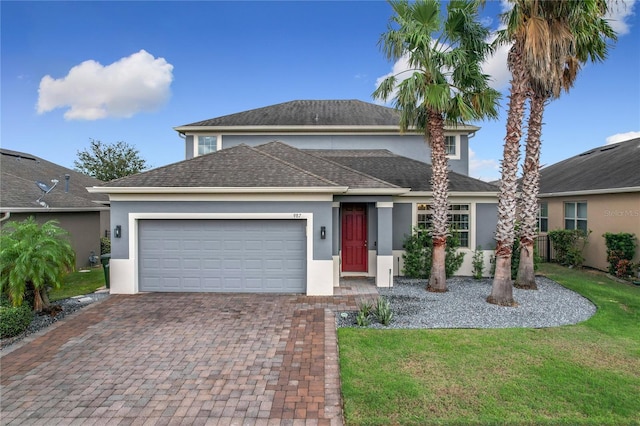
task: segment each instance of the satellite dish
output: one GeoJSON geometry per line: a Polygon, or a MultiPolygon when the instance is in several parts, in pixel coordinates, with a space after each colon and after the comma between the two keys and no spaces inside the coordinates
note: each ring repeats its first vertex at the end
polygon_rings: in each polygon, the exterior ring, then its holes
{"type": "Polygon", "coordinates": [[[54,184],[50,187],[45,183],[41,181],[37,181],[35,182],[42,192],[42,194],[36,201],[37,203],[43,207],[47,208],[49,207],[42,199],[45,195],[51,192],[59,182],[57,179],[53,179],[50,181],[54,184]]]}

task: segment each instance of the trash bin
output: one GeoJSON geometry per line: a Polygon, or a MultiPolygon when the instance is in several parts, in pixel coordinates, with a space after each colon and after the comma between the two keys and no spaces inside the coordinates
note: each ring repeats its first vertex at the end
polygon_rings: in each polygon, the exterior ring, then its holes
{"type": "Polygon", "coordinates": [[[110,272],[109,274],[110,266],[110,264],[109,266],[111,254],[107,253],[100,256],[101,262],[103,267],[105,278],[106,288],[110,288],[110,272]]]}

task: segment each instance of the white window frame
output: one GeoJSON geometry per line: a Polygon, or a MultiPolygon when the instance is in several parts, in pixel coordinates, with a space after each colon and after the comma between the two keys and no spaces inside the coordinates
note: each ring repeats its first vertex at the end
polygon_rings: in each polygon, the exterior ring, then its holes
{"type": "Polygon", "coordinates": [[[538,227],[538,232],[544,232],[544,233],[548,232],[548,223],[549,219],[548,208],[548,203],[546,202],[540,202],[538,205],[537,219],[538,227]],[[543,208],[544,205],[546,211],[546,215],[542,216],[543,208]],[[544,230],[542,225],[543,224],[542,220],[546,220],[544,228],[544,230]]]}
{"type": "MultiPolygon", "coordinates": [[[[193,156],[196,157],[203,155],[199,153],[200,138],[211,137],[216,139],[216,145],[215,150],[216,152],[222,149],[221,144],[222,139],[221,135],[217,134],[193,134],[194,139],[193,148],[193,156]]],[[[215,151],[210,151],[213,152],[215,151]]]]}
{"type": "MultiPolygon", "coordinates": [[[[455,142],[454,144],[455,148],[455,153],[453,154],[448,154],[446,158],[454,160],[459,160],[461,157],[461,148],[460,135],[458,134],[445,134],[445,138],[449,137],[453,137],[455,142]]],[[[445,149],[446,147],[446,139],[445,141],[445,149]]]]}
{"type": "MultiPolygon", "coordinates": [[[[466,244],[465,246],[461,240],[460,244],[460,248],[471,248],[475,238],[473,238],[472,229],[472,213],[474,206],[469,202],[450,203],[449,206],[448,220],[450,225],[453,225],[452,215],[457,214],[462,214],[468,216],[467,225],[467,229],[457,230],[458,234],[466,234],[466,244]],[[461,207],[466,206],[466,210],[455,210],[456,207],[461,207]]],[[[430,210],[431,203],[416,203],[415,209],[416,215],[416,226],[419,228],[422,224],[424,229],[429,229],[430,220],[428,218],[432,210],[430,210]],[[421,220],[420,215],[426,216],[425,220],[421,220]]]]}
{"type": "Polygon", "coordinates": [[[564,229],[571,229],[569,230],[577,229],[581,229],[578,225],[579,222],[584,222],[584,230],[585,234],[588,233],[588,206],[586,201],[564,201],[564,229]],[[585,217],[579,217],[578,212],[578,205],[580,205],[583,204],[585,208],[585,217]],[[571,205],[569,204],[573,205],[574,215],[570,217],[567,213],[567,205],[571,205]],[[567,227],[567,221],[572,221],[572,228],[567,227]]]}

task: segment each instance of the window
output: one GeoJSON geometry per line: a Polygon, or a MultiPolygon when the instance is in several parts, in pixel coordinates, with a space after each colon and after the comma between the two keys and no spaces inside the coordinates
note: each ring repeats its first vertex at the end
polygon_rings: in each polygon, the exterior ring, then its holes
{"type": "Polygon", "coordinates": [[[538,206],[538,231],[541,232],[548,232],[548,204],[546,203],[540,203],[538,206]]]}
{"type": "Polygon", "coordinates": [[[198,155],[204,155],[216,151],[217,147],[217,136],[198,136],[198,155]]]}
{"type": "MultiPolygon", "coordinates": [[[[470,247],[470,238],[469,234],[470,230],[470,204],[451,204],[449,207],[448,221],[450,226],[457,234],[460,241],[460,247],[470,247]]],[[[417,204],[417,225],[419,228],[428,229],[432,228],[432,210],[430,204],[417,204]]]]}
{"type": "Polygon", "coordinates": [[[445,152],[447,156],[453,157],[457,157],[458,155],[457,151],[456,136],[445,136],[445,152]]]}
{"type": "Polygon", "coordinates": [[[585,234],[588,232],[587,225],[587,202],[564,202],[565,218],[565,229],[572,230],[577,229],[582,230],[585,234]]]}

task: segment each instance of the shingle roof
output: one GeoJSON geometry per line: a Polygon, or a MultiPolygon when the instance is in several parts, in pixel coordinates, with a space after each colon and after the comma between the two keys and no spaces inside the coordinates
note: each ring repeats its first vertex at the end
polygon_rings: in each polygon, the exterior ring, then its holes
{"type": "MultiPolygon", "coordinates": [[[[394,154],[386,150],[359,151],[355,150],[306,150],[310,153],[333,161],[401,187],[409,188],[413,191],[431,191],[431,184],[432,168],[429,164],[394,154]]],[[[453,192],[498,192],[498,187],[483,181],[449,171],[449,190],[453,192]]]]}
{"type": "Polygon", "coordinates": [[[52,209],[93,209],[98,210],[105,207],[104,203],[108,203],[108,197],[102,194],[90,194],[85,187],[100,185],[101,181],[72,170],[50,162],[31,154],[4,149],[0,149],[0,209],[4,211],[15,209],[25,210],[26,209],[40,210],[44,208],[35,201],[43,195],[42,190],[36,185],[36,181],[40,181],[51,187],[54,184],[50,181],[56,178],[59,182],[56,187],[41,199],[52,209]],[[65,192],[65,174],[70,175],[69,184],[69,192],[65,192]]]}
{"type": "Polygon", "coordinates": [[[219,151],[112,181],[102,186],[113,187],[256,187],[323,187],[340,186],[339,184],[323,177],[318,176],[252,147],[243,144],[219,151]]]}
{"type": "Polygon", "coordinates": [[[334,182],[338,182],[353,188],[388,188],[397,186],[373,177],[327,159],[318,157],[280,142],[273,142],[256,147],[260,151],[273,155],[282,160],[295,165],[314,174],[322,176],[334,182]]]}
{"type": "Polygon", "coordinates": [[[399,122],[399,115],[397,111],[391,108],[356,100],[296,100],[287,102],[191,123],[185,126],[309,126],[313,125],[330,126],[397,126],[399,122]]]}
{"type": "Polygon", "coordinates": [[[640,137],[627,141],[603,146],[591,149],[578,155],[544,168],[540,172],[540,194],[609,189],[613,190],[624,188],[640,187],[640,137]]]}
{"type": "MultiPolygon", "coordinates": [[[[352,189],[387,189],[395,193],[404,188],[416,191],[430,191],[431,166],[427,164],[393,154],[385,150],[342,151],[338,150],[300,150],[280,142],[273,142],[255,147],[240,145],[109,182],[102,186],[107,187],[221,188],[237,188],[266,187],[279,188],[348,187],[352,189]]],[[[464,192],[496,192],[497,187],[478,180],[450,172],[450,190],[464,192]]]]}

